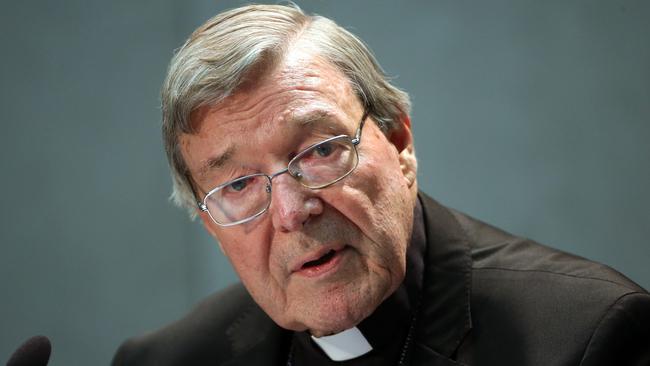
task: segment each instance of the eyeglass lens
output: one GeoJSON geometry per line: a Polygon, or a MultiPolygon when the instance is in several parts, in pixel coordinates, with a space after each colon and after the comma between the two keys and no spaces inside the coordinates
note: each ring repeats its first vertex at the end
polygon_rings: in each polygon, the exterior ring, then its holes
{"type": "MultiPolygon", "coordinates": [[[[358,165],[358,158],[355,147],[348,136],[338,136],[323,141],[312,146],[301,152],[289,162],[288,172],[304,186],[313,189],[323,188],[332,184],[346,176],[358,165]]],[[[229,225],[245,221],[262,213],[269,207],[271,199],[271,178],[264,174],[254,174],[234,180],[226,184],[206,197],[205,202],[210,215],[218,224],[229,225]]]]}

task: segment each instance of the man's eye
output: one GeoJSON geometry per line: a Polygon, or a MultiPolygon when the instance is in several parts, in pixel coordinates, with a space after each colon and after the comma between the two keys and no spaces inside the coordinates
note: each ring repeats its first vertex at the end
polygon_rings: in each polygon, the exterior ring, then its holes
{"type": "Polygon", "coordinates": [[[318,146],[314,149],[316,154],[321,157],[326,157],[330,155],[336,147],[331,143],[323,143],[318,146]]]}
{"type": "Polygon", "coordinates": [[[231,190],[239,192],[246,188],[246,187],[248,184],[249,179],[241,179],[243,180],[239,180],[228,185],[228,188],[231,190]]]}

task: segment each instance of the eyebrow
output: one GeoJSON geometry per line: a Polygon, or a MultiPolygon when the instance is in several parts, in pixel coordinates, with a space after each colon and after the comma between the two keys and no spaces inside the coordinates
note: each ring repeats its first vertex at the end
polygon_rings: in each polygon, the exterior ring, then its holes
{"type": "Polygon", "coordinates": [[[229,161],[234,154],[235,150],[235,146],[229,146],[224,153],[218,155],[207,159],[200,169],[200,175],[205,176],[211,171],[216,169],[221,168],[229,161]]]}
{"type": "Polygon", "coordinates": [[[326,119],[331,119],[334,115],[334,114],[326,110],[321,109],[312,110],[304,113],[295,113],[290,116],[289,122],[294,122],[303,127],[313,124],[315,122],[320,121],[326,119]]]}

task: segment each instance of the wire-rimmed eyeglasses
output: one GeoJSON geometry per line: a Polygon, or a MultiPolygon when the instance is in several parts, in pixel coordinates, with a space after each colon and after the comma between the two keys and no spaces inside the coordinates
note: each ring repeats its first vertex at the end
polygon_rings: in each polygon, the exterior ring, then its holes
{"type": "Polygon", "coordinates": [[[224,227],[237,225],[248,222],[258,217],[267,211],[271,203],[272,179],[287,172],[302,185],[310,189],[320,189],[328,187],[349,175],[357,166],[359,161],[357,147],[361,140],[361,132],[369,112],[366,108],[353,138],[347,135],[340,135],[329,138],[309,146],[290,160],[286,168],[270,175],[259,173],[244,176],[224,183],[207,192],[202,202],[197,202],[198,207],[207,213],[216,224],[224,227]]]}

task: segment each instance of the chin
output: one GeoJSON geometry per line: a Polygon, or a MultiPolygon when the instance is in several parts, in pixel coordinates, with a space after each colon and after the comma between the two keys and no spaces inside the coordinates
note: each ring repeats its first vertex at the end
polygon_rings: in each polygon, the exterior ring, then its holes
{"type": "Polygon", "coordinates": [[[303,328],[308,329],[311,334],[318,337],[335,334],[350,328],[354,327],[375,311],[375,310],[383,300],[385,296],[368,296],[368,292],[361,290],[357,290],[351,297],[350,294],[339,294],[339,296],[331,294],[325,299],[311,302],[309,309],[312,309],[299,315],[302,320],[303,328]],[[359,296],[361,294],[366,296],[359,296]]]}
{"type": "Polygon", "coordinates": [[[308,329],[311,334],[318,337],[335,334],[355,326],[368,316],[370,314],[341,314],[338,313],[334,314],[323,314],[323,316],[328,316],[328,318],[323,317],[314,322],[308,325],[308,329]]]}

